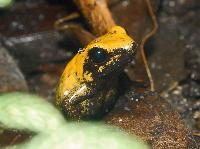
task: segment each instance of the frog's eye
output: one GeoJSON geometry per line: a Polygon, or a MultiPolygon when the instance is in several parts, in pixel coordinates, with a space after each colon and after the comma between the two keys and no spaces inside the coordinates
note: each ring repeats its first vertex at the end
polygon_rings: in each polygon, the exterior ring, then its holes
{"type": "Polygon", "coordinates": [[[91,49],[90,50],[89,55],[93,62],[96,63],[102,63],[106,61],[108,57],[108,54],[106,50],[102,48],[95,47],[91,49]]]}

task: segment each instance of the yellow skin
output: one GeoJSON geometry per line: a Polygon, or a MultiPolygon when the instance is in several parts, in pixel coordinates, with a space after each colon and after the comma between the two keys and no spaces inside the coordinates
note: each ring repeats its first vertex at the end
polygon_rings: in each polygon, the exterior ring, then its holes
{"type": "MultiPolygon", "coordinates": [[[[94,117],[103,113],[107,112],[114,103],[117,96],[117,83],[118,75],[122,67],[132,59],[136,52],[134,40],[128,36],[123,28],[119,26],[115,26],[106,34],[96,39],[90,43],[84,48],[76,54],[73,58],[67,65],[61,77],[57,90],[56,100],[56,104],[68,117],[75,118],[85,118],[94,117]],[[100,50],[105,52],[105,56],[101,56],[100,62],[96,62],[94,57],[91,53],[95,53],[96,58],[96,50],[100,50]]],[[[99,58],[97,56],[97,61],[99,58]]]]}

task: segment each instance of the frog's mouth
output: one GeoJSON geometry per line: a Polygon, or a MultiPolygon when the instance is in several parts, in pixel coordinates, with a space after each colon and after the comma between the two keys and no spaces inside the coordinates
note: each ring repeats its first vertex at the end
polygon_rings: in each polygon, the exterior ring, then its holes
{"type": "Polygon", "coordinates": [[[120,67],[122,67],[127,64],[131,62],[135,57],[137,50],[136,50],[138,46],[135,42],[134,42],[131,47],[130,49],[123,49],[119,52],[122,53],[121,56],[120,61],[116,64],[120,67]],[[124,52],[125,51],[127,52],[124,52]]]}
{"type": "Polygon", "coordinates": [[[133,43],[131,48],[129,49],[124,49],[122,48],[117,50],[118,52],[113,54],[116,54],[110,57],[115,57],[117,54],[119,58],[119,60],[114,61],[112,65],[111,65],[106,68],[105,69],[102,73],[99,73],[98,77],[102,77],[108,75],[112,75],[113,73],[117,74],[117,72],[122,71],[123,71],[124,67],[134,59],[136,54],[136,50],[138,46],[136,43],[133,43]]]}
{"type": "Polygon", "coordinates": [[[134,55],[125,55],[121,57],[120,60],[121,61],[118,61],[114,62],[114,63],[111,67],[105,68],[105,70],[101,73],[97,74],[98,78],[104,77],[112,75],[115,75],[119,73],[117,72],[121,72],[125,69],[123,68],[134,59],[134,55]]]}

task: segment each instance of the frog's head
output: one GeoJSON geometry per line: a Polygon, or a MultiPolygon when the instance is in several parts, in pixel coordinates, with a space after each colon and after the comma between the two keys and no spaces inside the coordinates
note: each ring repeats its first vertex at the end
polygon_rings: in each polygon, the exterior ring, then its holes
{"type": "Polygon", "coordinates": [[[67,65],[61,77],[59,85],[57,91],[56,103],[61,110],[68,116],[74,118],[94,117],[101,114],[107,112],[111,108],[114,103],[117,96],[117,89],[118,75],[123,69],[125,65],[133,59],[136,52],[136,44],[134,40],[127,35],[125,30],[119,26],[115,26],[106,34],[96,39],[90,43],[84,48],[77,53],[74,57],[67,65]]]}

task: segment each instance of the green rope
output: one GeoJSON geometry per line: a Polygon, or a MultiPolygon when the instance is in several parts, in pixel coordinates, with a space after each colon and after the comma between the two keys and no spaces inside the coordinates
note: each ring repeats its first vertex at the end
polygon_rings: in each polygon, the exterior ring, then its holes
{"type": "Polygon", "coordinates": [[[14,0],[0,0],[0,8],[7,8],[11,6],[13,4],[14,0]]]}
{"type": "Polygon", "coordinates": [[[21,93],[11,93],[9,94],[5,94],[0,96],[0,126],[7,129],[26,130],[37,133],[32,139],[22,144],[7,147],[7,149],[57,149],[103,149],[107,148],[116,149],[147,149],[148,147],[142,143],[135,137],[131,136],[117,128],[115,128],[98,123],[81,122],[77,123],[67,122],[60,113],[54,106],[43,99],[37,96],[21,93]]]}
{"type": "Polygon", "coordinates": [[[0,121],[4,127],[12,129],[25,130],[30,130],[36,132],[50,131],[57,128],[61,127],[61,125],[65,124],[65,120],[64,119],[58,110],[51,104],[47,102],[43,99],[37,96],[27,94],[17,93],[11,93],[9,94],[5,94],[0,96],[0,121]]]}

